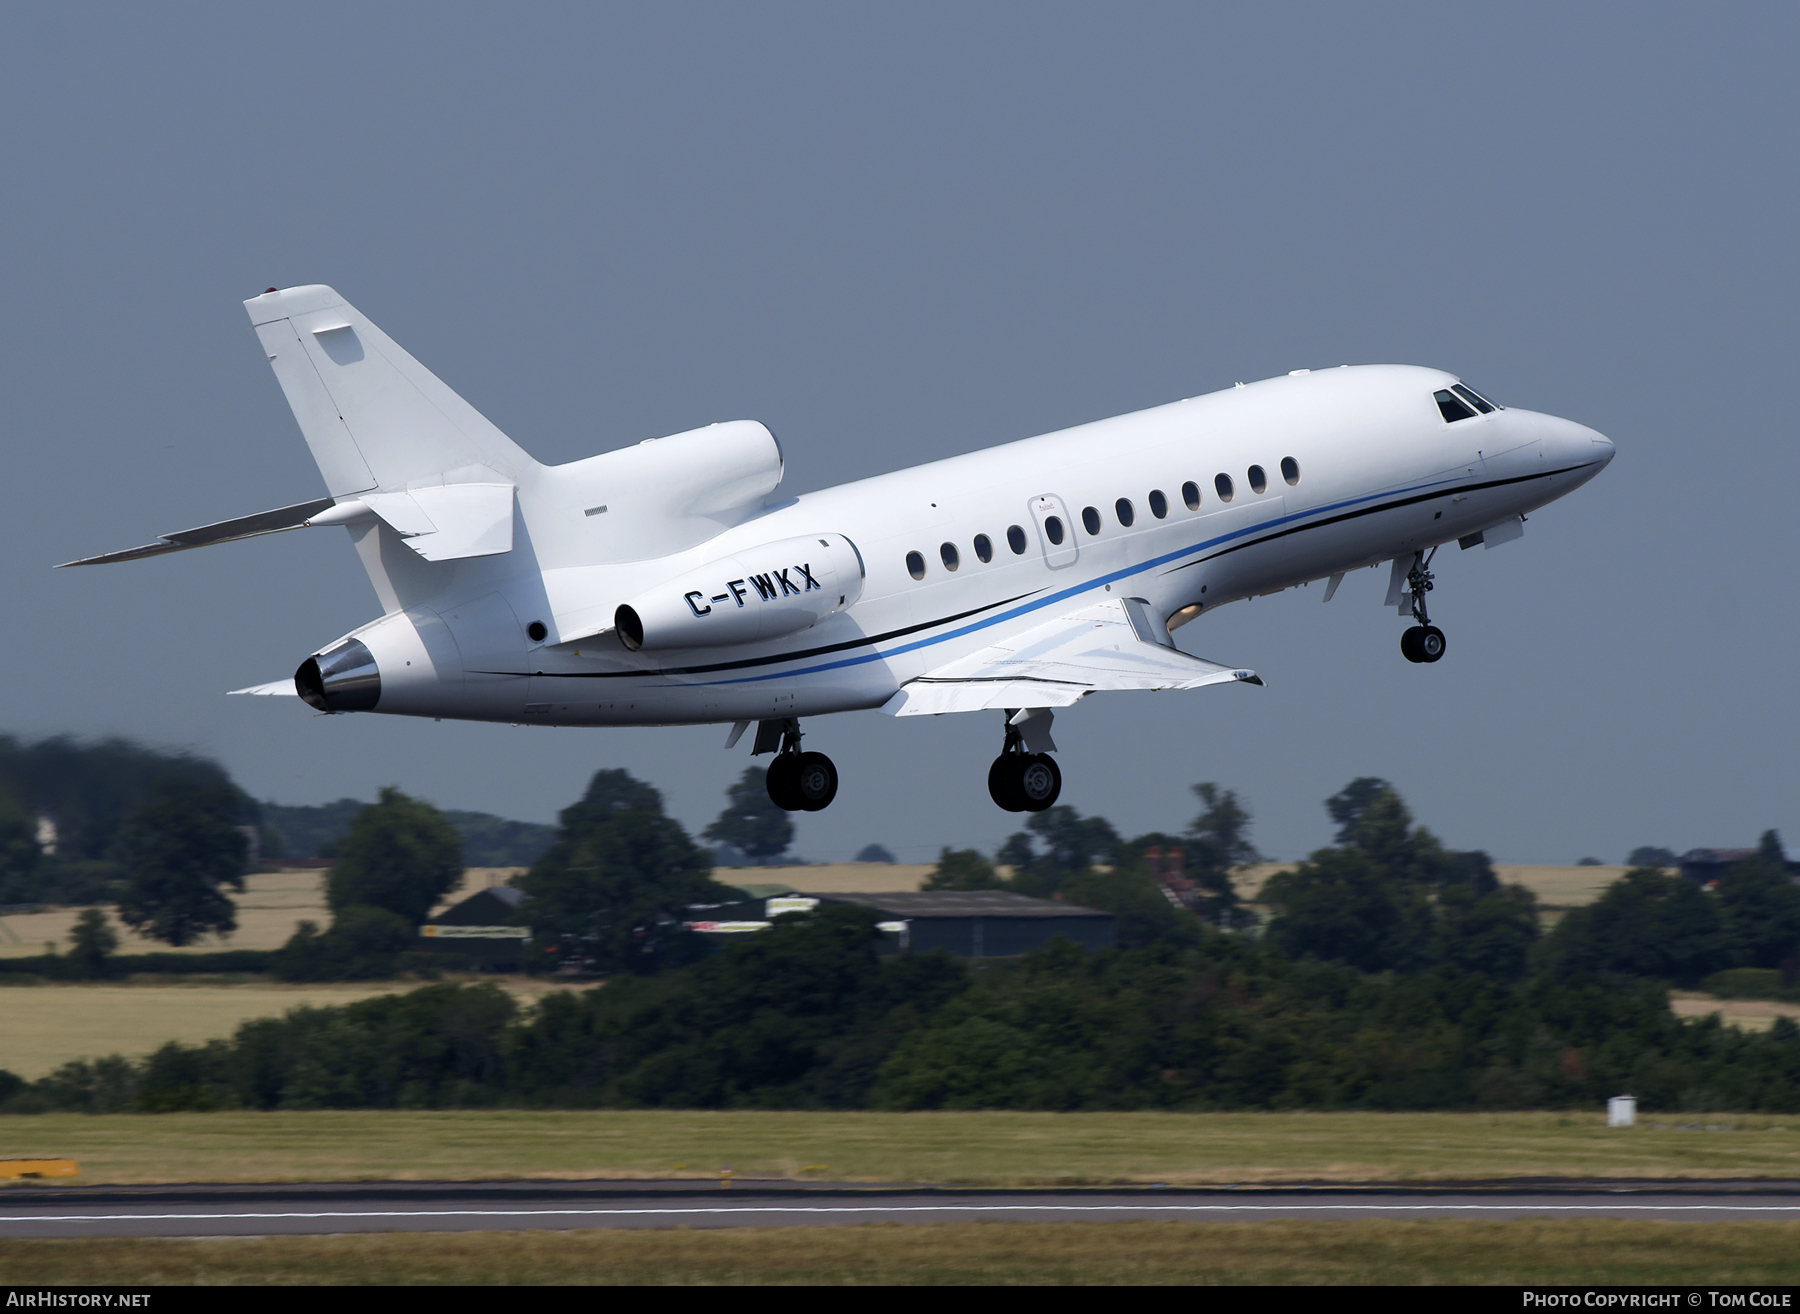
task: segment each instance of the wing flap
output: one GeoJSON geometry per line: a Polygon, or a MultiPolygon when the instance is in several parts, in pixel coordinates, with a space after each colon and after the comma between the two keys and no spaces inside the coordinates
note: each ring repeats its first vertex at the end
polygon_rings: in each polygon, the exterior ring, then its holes
{"type": "Polygon", "coordinates": [[[930,715],[1008,707],[1054,707],[1071,705],[1085,695],[1099,691],[1189,689],[1230,682],[1263,683],[1256,673],[1204,660],[1143,637],[1144,616],[1133,614],[1127,599],[1107,599],[1019,633],[908,682],[881,709],[893,715],[930,715]]]}

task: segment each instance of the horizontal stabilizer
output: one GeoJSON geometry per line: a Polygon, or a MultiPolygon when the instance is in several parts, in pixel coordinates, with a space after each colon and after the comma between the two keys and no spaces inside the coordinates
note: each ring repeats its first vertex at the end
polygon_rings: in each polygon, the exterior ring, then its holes
{"type": "Polygon", "coordinates": [[[239,695],[260,696],[298,696],[298,690],[292,676],[283,679],[255,686],[229,691],[227,696],[239,695]]]}
{"type": "Polygon", "coordinates": [[[162,535],[156,542],[135,548],[60,564],[66,566],[112,563],[184,550],[304,527],[310,518],[333,505],[332,498],[322,498],[209,525],[162,535]]]}
{"type": "Polygon", "coordinates": [[[908,682],[881,709],[891,715],[930,715],[995,708],[1068,706],[1090,693],[1115,690],[1189,689],[1227,682],[1264,683],[1253,671],[1225,667],[1141,637],[1122,599],[1109,599],[1034,627],[908,682]]]}
{"type": "Polygon", "coordinates": [[[338,503],[315,524],[351,524],[377,517],[400,536],[407,547],[427,560],[436,561],[506,553],[512,549],[514,485],[507,483],[468,483],[422,487],[396,493],[365,493],[338,503]]]}

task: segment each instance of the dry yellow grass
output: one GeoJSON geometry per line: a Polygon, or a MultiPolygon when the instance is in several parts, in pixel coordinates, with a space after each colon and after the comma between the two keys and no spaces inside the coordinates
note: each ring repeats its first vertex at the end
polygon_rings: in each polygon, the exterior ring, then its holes
{"type": "MultiPolygon", "coordinates": [[[[311,920],[323,926],[332,918],[324,896],[325,869],[289,869],[249,875],[243,893],[230,892],[237,909],[238,929],[229,935],[208,935],[180,950],[138,935],[119,922],[116,907],[108,904],[102,908],[120,935],[120,953],[177,952],[204,953],[227,949],[273,950],[285,943],[301,920],[311,920]]],[[[68,935],[82,909],[72,907],[0,917],[0,958],[43,954],[47,942],[54,943],[60,953],[68,949],[68,935]]],[[[503,883],[524,868],[469,868],[440,908],[490,885],[503,883]]]]}
{"type": "Polygon", "coordinates": [[[1290,1113],[1158,1114],[577,1111],[312,1111],[90,1116],[66,1114],[0,1118],[0,1157],[71,1157],[81,1162],[83,1182],[704,1178],[729,1162],[740,1176],[985,1185],[1486,1179],[1535,1176],[1800,1178],[1800,1118],[1687,1113],[1659,1128],[1648,1120],[1633,1129],[1607,1130],[1603,1112],[1462,1114],[1290,1113]],[[1680,1131],[1681,1124],[1731,1125],[1732,1132],[1680,1131]]]}
{"type": "MultiPolygon", "coordinates": [[[[1553,866],[1497,864],[1494,869],[1502,883],[1523,885],[1533,893],[1546,908],[1560,910],[1592,903],[1629,868],[1622,866],[1553,866]]],[[[1233,871],[1233,885],[1240,898],[1254,902],[1268,879],[1278,872],[1295,870],[1298,863],[1257,863],[1233,871]]]]}
{"type": "MultiPolygon", "coordinates": [[[[172,1040],[194,1043],[228,1036],[245,1020],[278,1015],[303,1005],[335,1005],[418,987],[419,981],[293,985],[255,980],[248,983],[90,983],[0,984],[0,1067],[32,1080],[71,1060],[118,1054],[139,1057],[172,1040]]],[[[560,986],[528,977],[505,977],[498,984],[527,1004],[560,986]]]]}
{"type": "Polygon", "coordinates": [[[1746,1031],[1764,1031],[1769,1029],[1778,1017],[1800,1018],[1800,1005],[1769,1000],[1723,999],[1699,992],[1670,991],[1670,1008],[1677,1017],[1694,1018],[1718,1014],[1725,1024],[1746,1031]]]}
{"type": "Polygon", "coordinates": [[[16,1240],[0,1243],[0,1283],[19,1285],[458,1285],[1037,1284],[1550,1285],[1791,1285],[1800,1280],[1800,1224],[1779,1222],[1697,1223],[1582,1219],[1494,1222],[1000,1223],[696,1230],[354,1235],[203,1240],[173,1239],[16,1240]]]}

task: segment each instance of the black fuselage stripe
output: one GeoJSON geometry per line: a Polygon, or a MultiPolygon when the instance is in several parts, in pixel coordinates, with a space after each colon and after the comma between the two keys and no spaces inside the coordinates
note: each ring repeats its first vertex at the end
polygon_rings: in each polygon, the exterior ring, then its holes
{"type": "MultiPolygon", "coordinates": [[[[638,670],[618,672],[528,672],[532,675],[559,678],[593,679],[622,678],[661,675],[688,675],[742,669],[797,660],[874,645],[961,620],[1020,601],[1042,590],[1034,590],[952,615],[920,623],[881,634],[790,653],[713,664],[661,670],[638,670]]],[[[518,672],[483,671],[479,674],[510,675],[526,674],[518,672]]]]}

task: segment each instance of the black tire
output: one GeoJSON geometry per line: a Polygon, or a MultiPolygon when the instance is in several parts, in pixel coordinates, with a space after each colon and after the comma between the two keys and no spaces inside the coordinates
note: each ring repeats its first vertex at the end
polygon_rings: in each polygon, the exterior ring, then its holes
{"type": "Polygon", "coordinates": [[[1426,660],[1421,650],[1421,641],[1425,631],[1423,627],[1413,626],[1404,632],[1401,641],[1401,650],[1406,660],[1415,664],[1426,660]]]}
{"type": "Polygon", "coordinates": [[[1017,794],[1023,801],[1025,810],[1035,812],[1043,811],[1054,805],[1060,793],[1061,783],[1060,769],[1048,754],[1034,754],[1022,759],[1022,764],[1015,775],[1017,794]]]}
{"type": "Polygon", "coordinates": [[[795,793],[802,810],[816,812],[824,809],[833,801],[838,789],[838,774],[832,761],[823,753],[806,752],[799,755],[794,769],[795,793]]]}
{"type": "Polygon", "coordinates": [[[771,801],[778,807],[786,811],[804,810],[804,803],[800,796],[798,782],[799,755],[789,754],[777,754],[766,771],[766,788],[771,801]]]}
{"type": "Polygon", "coordinates": [[[1020,794],[1018,778],[1023,758],[1016,754],[1002,754],[992,762],[988,775],[988,787],[992,800],[1004,810],[1015,812],[1024,811],[1024,802],[1020,794]]]}
{"type": "Polygon", "coordinates": [[[1430,626],[1423,629],[1417,646],[1420,654],[1418,660],[1429,663],[1434,663],[1443,657],[1447,644],[1443,632],[1435,626],[1430,626]]]}

